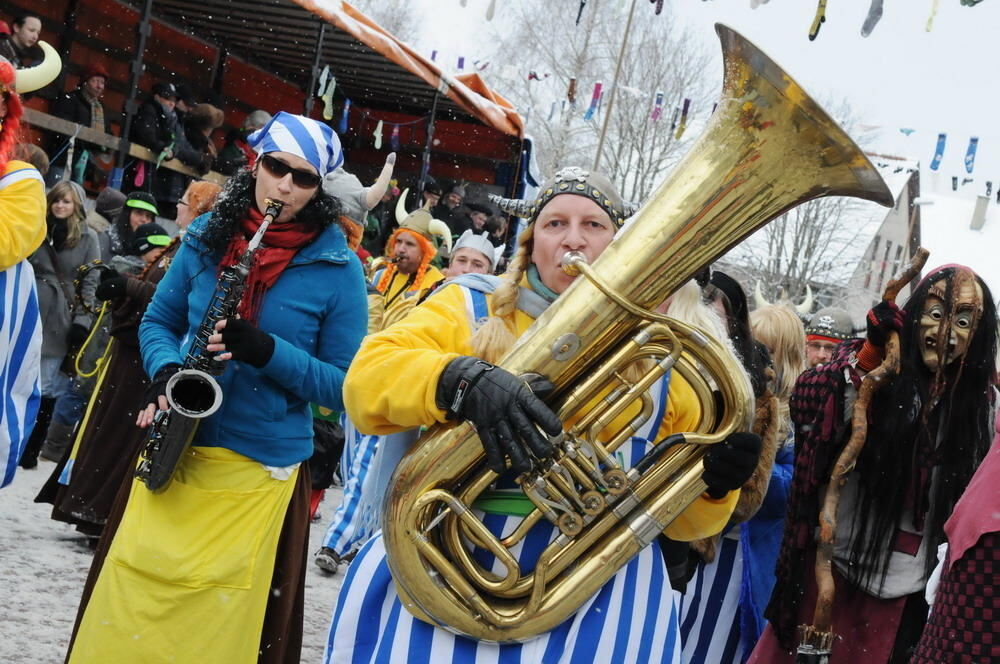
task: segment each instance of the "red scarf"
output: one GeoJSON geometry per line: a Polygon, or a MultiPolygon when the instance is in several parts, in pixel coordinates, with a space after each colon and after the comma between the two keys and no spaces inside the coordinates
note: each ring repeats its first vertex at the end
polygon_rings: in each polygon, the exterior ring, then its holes
{"type": "MultiPolygon", "coordinates": [[[[309,228],[302,222],[274,223],[268,228],[254,257],[238,312],[241,318],[256,323],[264,295],[277,280],[282,272],[299,249],[311,243],[319,234],[319,230],[309,228]]],[[[256,207],[251,207],[248,212],[248,216],[241,221],[242,232],[234,235],[220,265],[220,268],[231,266],[237,263],[246,249],[249,242],[262,223],[263,215],[256,207]]]]}

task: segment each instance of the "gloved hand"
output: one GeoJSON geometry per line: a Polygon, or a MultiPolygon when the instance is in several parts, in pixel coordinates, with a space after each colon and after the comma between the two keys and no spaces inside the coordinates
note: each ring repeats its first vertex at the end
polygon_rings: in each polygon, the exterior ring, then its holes
{"type": "Polygon", "coordinates": [[[177,364],[167,364],[158,371],[147,386],[143,398],[143,404],[151,404],[158,405],[158,397],[165,397],[166,393],[166,385],[170,378],[181,369],[181,365],[177,364]]]}
{"type": "Polygon", "coordinates": [[[166,410],[169,406],[166,397],[166,386],[171,377],[181,369],[181,364],[167,364],[158,371],[147,386],[143,396],[142,407],[137,415],[136,425],[143,428],[148,427],[153,421],[157,410],[166,410]]]}
{"type": "Polygon", "coordinates": [[[68,331],[66,339],[69,347],[76,348],[82,345],[86,340],[90,330],[87,327],[77,323],[73,323],[68,331]]]}
{"type": "Polygon", "coordinates": [[[127,277],[122,276],[118,276],[106,279],[102,273],[102,279],[95,290],[95,298],[101,301],[106,301],[126,296],[126,291],[127,277]]]}
{"type": "Polygon", "coordinates": [[[214,342],[214,337],[220,337],[220,341],[224,348],[219,349],[230,354],[229,359],[239,360],[258,368],[265,366],[272,357],[274,349],[274,338],[247,321],[240,319],[233,318],[217,322],[216,329],[219,333],[209,340],[214,342]]]}
{"type": "Polygon", "coordinates": [[[867,326],[867,340],[875,347],[884,348],[890,332],[901,330],[903,323],[903,312],[894,302],[883,300],[874,306],[868,313],[866,318],[867,326]]]}
{"type": "Polygon", "coordinates": [[[121,275],[115,268],[109,268],[100,271],[100,282],[102,283],[106,281],[120,277],[121,275]]]}
{"type": "Polygon", "coordinates": [[[730,435],[723,443],[712,445],[703,460],[704,470],[701,478],[708,486],[707,494],[714,499],[722,498],[730,491],[741,488],[751,476],[757,465],[761,449],[761,437],[750,432],[738,432],[730,435]]]}
{"type": "MultiPolygon", "coordinates": [[[[486,454],[488,467],[500,475],[506,468],[505,457],[509,457],[512,469],[519,473],[527,472],[532,468],[531,454],[538,458],[548,458],[555,452],[549,441],[543,436],[538,427],[551,436],[562,434],[562,424],[556,415],[534,393],[525,381],[500,368],[474,357],[458,357],[446,366],[439,379],[436,395],[437,406],[448,412],[449,418],[460,418],[468,421],[475,427],[486,454]]],[[[550,383],[540,381],[535,389],[541,391],[550,383]]]]}

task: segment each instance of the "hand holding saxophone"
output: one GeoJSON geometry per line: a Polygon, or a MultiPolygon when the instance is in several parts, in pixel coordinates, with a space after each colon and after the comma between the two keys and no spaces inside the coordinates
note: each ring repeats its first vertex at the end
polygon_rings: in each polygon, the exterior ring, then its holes
{"type": "Polygon", "coordinates": [[[210,352],[219,352],[214,358],[218,361],[225,361],[233,359],[245,362],[255,367],[260,368],[267,364],[273,354],[274,348],[274,340],[271,336],[245,320],[236,318],[219,320],[215,326],[216,333],[209,336],[206,350],[210,352]]]}
{"type": "Polygon", "coordinates": [[[553,437],[562,433],[562,425],[558,417],[533,392],[526,382],[503,369],[473,357],[459,357],[448,364],[442,373],[437,386],[436,397],[437,405],[448,412],[448,418],[459,418],[468,421],[475,427],[486,454],[488,468],[499,474],[506,470],[505,457],[510,459],[512,469],[521,474],[532,469],[532,456],[539,459],[550,458],[555,450],[538,429],[553,437]]]}

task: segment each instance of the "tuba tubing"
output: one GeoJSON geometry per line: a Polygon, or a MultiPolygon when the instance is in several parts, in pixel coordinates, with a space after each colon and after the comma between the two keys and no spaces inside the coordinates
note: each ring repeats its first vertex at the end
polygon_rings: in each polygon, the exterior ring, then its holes
{"type": "Polygon", "coordinates": [[[724,53],[724,90],[716,111],[698,142],[597,260],[523,334],[499,365],[516,375],[539,374],[554,382],[556,390],[547,400],[565,422],[596,422],[592,429],[569,425],[551,468],[545,471],[549,497],[584,506],[573,493],[574,484],[584,490],[610,468],[625,473],[596,494],[606,504],[562,527],[529,574],[522,574],[507,547],[541,517],[555,522],[552,500],[536,500],[530,489],[539,478],[522,476],[522,487],[538,508],[511,534],[497,540],[470,510],[476,495],[497,477],[485,467],[483,451],[469,423],[438,425],[430,429],[400,462],[385,498],[382,525],[389,566],[404,606],[416,617],[479,640],[511,643],[528,639],[560,625],[704,491],[701,462],[708,445],[750,425],[753,403],[740,367],[725,354],[718,342],[677,322],[669,323],[673,333],[649,343],[670,350],[670,357],[656,363],[657,377],[673,366],[701,395],[703,419],[697,431],[670,438],[677,443],[635,469],[616,469],[612,451],[598,443],[596,434],[611,418],[585,412],[601,375],[610,383],[621,367],[601,363],[634,346],[640,355],[656,316],[640,316],[636,310],[652,310],[695,274],[766,223],[803,202],[823,196],[853,196],[889,206],[894,200],[875,168],[842,129],[771,59],[731,28],[716,25],[724,53]],[[470,542],[494,552],[507,573],[482,570],[462,548],[470,542]],[[709,401],[717,388],[724,403],[717,424],[709,401]],[[575,458],[581,450],[595,453],[598,464],[575,458]]]}

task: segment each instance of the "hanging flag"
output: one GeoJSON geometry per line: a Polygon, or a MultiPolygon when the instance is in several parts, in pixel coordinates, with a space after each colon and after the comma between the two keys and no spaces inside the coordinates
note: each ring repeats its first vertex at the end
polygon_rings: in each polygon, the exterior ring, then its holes
{"type": "Polygon", "coordinates": [[[381,150],[382,144],[383,120],[380,119],[377,124],[374,133],[374,146],[376,150],[381,150]]]}
{"type": "Polygon", "coordinates": [[[900,128],[899,131],[906,136],[910,136],[913,132],[914,134],[915,129],[911,128],[900,128]]]}
{"type": "Polygon", "coordinates": [[[677,122],[680,111],[680,107],[675,107],[675,111],[672,118],[670,130],[673,132],[677,125],[677,122]]]}
{"type": "Polygon", "coordinates": [[[324,120],[329,121],[333,119],[333,97],[336,84],[336,80],[334,76],[330,75],[326,88],[322,96],[324,107],[322,115],[324,120]]]}
{"type": "Polygon", "coordinates": [[[586,4],[586,0],[580,0],[580,6],[579,4],[578,14],[576,18],[576,25],[578,25],[581,19],[582,13],[586,4]]]}
{"type": "Polygon", "coordinates": [[[822,23],[824,23],[826,19],[825,15],[827,0],[819,0],[815,16],[809,32],[809,40],[813,41],[816,39],[822,23]]]}
{"type": "Polygon", "coordinates": [[[930,165],[931,170],[938,170],[941,160],[942,160],[946,142],[946,133],[939,133],[934,156],[930,165]]]}
{"type": "Polygon", "coordinates": [[[590,104],[584,115],[584,121],[590,121],[596,111],[601,95],[603,86],[601,81],[597,81],[594,85],[594,87],[590,104]]]}
{"type": "Polygon", "coordinates": [[[546,122],[551,122],[554,116],[557,104],[555,101],[553,101],[550,108],[550,111],[547,118],[546,122]]]}
{"type": "Polygon", "coordinates": [[[391,148],[394,152],[398,152],[400,148],[399,129],[399,125],[393,125],[393,129],[390,135],[390,144],[391,148]]]}
{"type": "Polygon", "coordinates": [[[464,69],[464,64],[465,60],[463,56],[459,56],[457,62],[457,70],[459,71],[463,71],[464,69]]]}
{"type": "Polygon", "coordinates": [[[975,159],[978,143],[978,137],[971,137],[970,140],[965,157],[965,166],[967,173],[972,174],[974,167],[975,159]]]}
{"type": "Polygon", "coordinates": [[[657,122],[660,117],[662,112],[663,98],[663,92],[658,91],[655,96],[654,106],[651,117],[651,122],[657,122]]]}
{"type": "Polygon", "coordinates": [[[650,0],[650,4],[655,4],[655,15],[660,15],[662,11],[663,7],[663,0],[650,0]]]}
{"type": "Polygon", "coordinates": [[[436,50],[432,50],[431,57],[430,59],[433,61],[436,61],[436,59],[438,51],[436,50]]]}
{"type": "Polygon", "coordinates": [[[330,71],[329,65],[326,65],[322,70],[318,82],[317,92],[316,90],[315,96],[322,97],[324,93],[327,84],[330,71]]]}
{"type": "Polygon", "coordinates": [[[933,22],[938,9],[939,0],[932,0],[932,5],[931,12],[926,23],[925,30],[926,32],[930,32],[933,26],[933,22]]]}
{"type": "Polygon", "coordinates": [[[952,187],[953,191],[957,191],[958,185],[958,177],[953,175],[952,180],[952,187]]]}
{"type": "Polygon", "coordinates": [[[351,99],[345,99],[343,109],[338,128],[338,132],[341,134],[346,134],[348,129],[349,114],[351,105],[351,99]]]}
{"type": "Polygon", "coordinates": [[[881,18],[883,13],[883,0],[871,0],[871,3],[868,14],[861,30],[862,37],[868,37],[871,33],[881,18]]]}
{"type": "Polygon", "coordinates": [[[988,197],[991,196],[993,183],[991,182],[993,181],[987,181],[986,184],[986,194],[984,194],[988,197]]]}
{"type": "Polygon", "coordinates": [[[679,124],[676,131],[675,138],[679,140],[685,132],[687,124],[691,100],[688,98],[684,98],[679,124]]]}
{"type": "Polygon", "coordinates": [[[567,93],[567,98],[570,104],[575,104],[576,98],[576,87],[577,79],[574,77],[570,77],[567,93]]]}

